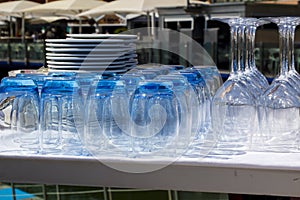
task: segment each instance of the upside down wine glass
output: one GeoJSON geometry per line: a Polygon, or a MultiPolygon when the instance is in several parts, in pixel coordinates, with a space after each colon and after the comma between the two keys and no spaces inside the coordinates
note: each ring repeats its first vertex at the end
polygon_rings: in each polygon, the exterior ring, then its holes
{"type": "Polygon", "coordinates": [[[239,50],[239,45],[243,44],[238,43],[240,30],[239,29],[242,22],[241,18],[230,18],[228,19],[219,19],[219,21],[229,24],[231,33],[231,71],[228,79],[217,91],[212,102],[212,127],[218,139],[218,143],[215,149],[210,153],[213,154],[228,155],[243,154],[249,147],[251,136],[251,131],[255,125],[256,105],[254,96],[250,91],[248,86],[242,78],[241,67],[238,60],[239,50]]]}
{"type": "MultiPolygon", "coordinates": [[[[262,25],[270,22],[263,20],[255,18],[242,18],[242,22],[241,28],[243,28],[240,34],[241,38],[245,37],[244,41],[241,40],[240,50],[240,54],[242,55],[244,46],[241,44],[245,44],[245,62],[240,62],[242,71],[242,78],[249,89],[249,91],[253,94],[256,104],[257,104],[258,99],[266,89],[269,85],[269,84],[266,78],[257,68],[255,62],[254,49],[255,51],[255,36],[257,28],[262,25]]],[[[253,145],[257,143],[257,138],[259,138],[258,123],[257,112],[255,116],[251,118],[256,121],[252,124],[256,125],[251,128],[251,136],[249,149],[254,149],[253,145]]]]}
{"type": "Polygon", "coordinates": [[[291,52],[293,51],[289,41],[292,29],[290,24],[295,22],[288,17],[280,17],[276,18],[267,18],[267,20],[277,24],[279,32],[280,63],[280,73],[273,81],[261,97],[259,101],[260,134],[263,145],[257,145],[262,146],[264,151],[287,152],[293,152],[298,150],[298,140],[300,128],[300,97],[299,93],[295,88],[295,83],[289,72],[290,62],[289,63],[291,52]]]}
{"type": "Polygon", "coordinates": [[[252,76],[250,72],[246,69],[246,65],[248,62],[248,58],[245,59],[245,55],[249,52],[247,46],[246,40],[245,39],[245,35],[246,25],[250,22],[254,20],[258,20],[255,18],[238,18],[240,22],[239,24],[238,33],[238,58],[237,60],[239,77],[240,81],[244,83],[244,84],[249,91],[254,97],[255,98],[261,94],[263,90],[261,86],[258,83],[252,76]]]}
{"type": "Polygon", "coordinates": [[[295,33],[296,27],[300,22],[300,18],[298,17],[286,17],[286,19],[289,25],[288,28],[289,26],[288,36],[290,49],[289,54],[289,76],[291,78],[294,85],[294,87],[300,94],[300,74],[296,71],[295,66],[294,46],[295,33]]]}
{"type": "Polygon", "coordinates": [[[252,80],[256,83],[261,92],[265,91],[269,84],[265,76],[258,70],[256,66],[254,53],[255,47],[255,39],[256,31],[258,27],[267,23],[269,23],[268,21],[262,20],[255,18],[249,18],[246,23],[245,33],[246,39],[246,47],[245,64],[245,68],[244,73],[252,80]]]}

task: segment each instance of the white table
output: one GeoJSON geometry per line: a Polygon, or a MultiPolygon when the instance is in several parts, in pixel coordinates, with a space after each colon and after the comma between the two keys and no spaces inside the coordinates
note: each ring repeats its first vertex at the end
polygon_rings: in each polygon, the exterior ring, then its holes
{"type": "Polygon", "coordinates": [[[244,155],[236,156],[229,160],[209,159],[181,159],[173,163],[162,169],[153,172],[145,173],[128,173],[117,171],[104,164],[115,164],[117,166],[126,165],[130,167],[144,166],[154,166],[162,163],[162,160],[142,161],[138,161],[126,159],[110,159],[104,158],[99,160],[89,157],[46,156],[30,155],[32,156],[18,155],[0,155],[0,180],[4,182],[31,183],[61,184],[72,185],[100,186],[130,188],[158,189],[167,190],[194,191],[209,192],[232,193],[253,194],[287,196],[296,196],[300,197],[300,154],[248,153],[244,155]]]}
{"type": "Polygon", "coordinates": [[[300,153],[281,153],[249,152],[243,155],[233,156],[229,159],[205,158],[180,158],[175,161],[165,159],[135,159],[111,157],[103,157],[96,159],[92,157],[66,156],[57,156],[26,154],[14,151],[9,151],[17,149],[11,139],[7,139],[8,135],[0,134],[0,182],[29,183],[36,183],[70,185],[95,186],[150,189],[189,191],[210,192],[251,194],[285,196],[295,196],[300,197],[300,153]],[[127,173],[115,169],[130,169],[130,170],[150,168],[150,170],[162,166],[167,166],[161,169],[146,173],[127,173]],[[114,168],[109,167],[113,164],[114,168]]]}

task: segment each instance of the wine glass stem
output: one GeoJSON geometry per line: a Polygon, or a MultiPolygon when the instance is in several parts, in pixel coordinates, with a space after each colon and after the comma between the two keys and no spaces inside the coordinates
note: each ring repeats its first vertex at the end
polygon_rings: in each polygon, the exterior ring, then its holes
{"type": "Polygon", "coordinates": [[[249,70],[250,68],[250,62],[251,56],[252,56],[250,52],[252,51],[251,47],[251,43],[250,39],[251,41],[250,32],[250,26],[247,26],[245,29],[245,39],[246,47],[245,62],[245,69],[249,70]]]}
{"type": "Polygon", "coordinates": [[[283,25],[279,25],[279,39],[280,57],[281,67],[280,71],[280,75],[287,75],[288,69],[288,58],[287,60],[289,50],[288,49],[288,32],[288,28],[284,23],[283,25]]]}
{"type": "Polygon", "coordinates": [[[237,74],[238,70],[237,58],[238,54],[238,27],[237,25],[233,25],[230,27],[231,37],[231,73],[233,74],[237,74]]]}
{"type": "Polygon", "coordinates": [[[253,26],[251,25],[247,27],[245,32],[246,34],[246,56],[245,60],[246,60],[245,64],[245,68],[250,70],[254,68],[255,68],[255,54],[254,56],[255,50],[255,40],[256,26],[253,26]]]}
{"type": "Polygon", "coordinates": [[[244,33],[245,31],[245,27],[244,25],[240,25],[238,29],[238,70],[239,72],[243,72],[245,68],[244,63],[244,59],[245,39],[244,33]]]}
{"type": "Polygon", "coordinates": [[[289,55],[289,66],[291,71],[294,71],[295,70],[295,66],[294,49],[294,45],[295,31],[296,27],[295,25],[291,25],[291,27],[290,25],[288,30],[289,44],[289,50],[290,48],[289,55]]]}

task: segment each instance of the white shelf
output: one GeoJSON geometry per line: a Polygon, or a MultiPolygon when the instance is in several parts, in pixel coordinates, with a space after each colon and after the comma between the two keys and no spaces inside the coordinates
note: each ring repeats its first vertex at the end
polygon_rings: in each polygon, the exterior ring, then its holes
{"type": "Polygon", "coordinates": [[[300,153],[281,153],[249,152],[245,154],[233,156],[229,159],[211,158],[180,158],[173,162],[166,158],[148,159],[135,159],[111,157],[104,157],[96,159],[92,157],[74,156],[58,156],[21,154],[16,143],[12,140],[16,137],[12,134],[1,132],[0,137],[0,182],[28,183],[94,186],[151,189],[189,191],[231,193],[286,196],[291,196],[300,197],[300,153]],[[147,173],[128,173],[116,170],[114,169],[129,169],[136,172],[136,169],[153,169],[162,166],[167,167],[147,173]],[[108,167],[113,165],[114,168],[108,167]]]}
{"type": "Polygon", "coordinates": [[[0,157],[0,179],[2,182],[35,183],[76,185],[130,188],[156,189],[169,190],[212,192],[251,194],[286,196],[295,196],[300,197],[300,154],[258,153],[248,153],[244,155],[236,156],[229,160],[219,159],[181,159],[160,170],[148,173],[127,173],[118,171],[103,164],[100,161],[118,166],[125,165],[133,168],[139,166],[154,166],[163,162],[164,160],[140,161],[125,159],[110,159],[104,158],[99,160],[89,157],[65,157],[63,156],[55,157],[32,155],[33,156],[12,155],[6,155],[2,154],[0,157]]]}

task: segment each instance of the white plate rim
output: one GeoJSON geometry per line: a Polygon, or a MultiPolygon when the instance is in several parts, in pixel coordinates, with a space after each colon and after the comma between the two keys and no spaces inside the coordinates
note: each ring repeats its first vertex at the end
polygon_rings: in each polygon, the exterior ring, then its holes
{"type": "Polygon", "coordinates": [[[101,48],[99,47],[104,48],[115,48],[119,47],[123,48],[124,47],[128,48],[128,45],[120,44],[100,44],[102,43],[98,44],[99,43],[91,44],[90,43],[84,44],[76,44],[70,43],[72,44],[62,43],[64,44],[58,43],[46,43],[46,46],[49,47],[61,48],[66,47],[96,47],[101,48]]]}
{"type": "Polygon", "coordinates": [[[64,39],[45,39],[45,42],[48,43],[128,43],[128,41],[125,41],[121,39],[79,39],[71,38],[68,38],[64,39]]]}
{"type": "Polygon", "coordinates": [[[46,56],[47,61],[48,60],[57,61],[71,61],[69,60],[78,61],[83,61],[81,62],[90,61],[107,61],[124,60],[129,60],[133,58],[134,57],[126,56],[119,56],[103,57],[85,57],[60,57],[50,56],[46,56]]]}
{"type": "Polygon", "coordinates": [[[106,72],[111,73],[109,72],[114,73],[119,73],[128,71],[127,69],[111,70],[92,70],[94,69],[88,70],[69,70],[65,69],[67,70],[60,69],[62,70],[50,69],[49,68],[49,72],[71,72],[69,71],[74,72],[82,73],[89,72],[106,72]]]}
{"type": "Polygon", "coordinates": [[[47,64],[55,65],[59,66],[64,65],[70,66],[74,65],[83,66],[88,66],[101,65],[105,66],[112,65],[123,65],[128,63],[126,61],[114,62],[67,62],[51,61],[47,60],[47,64]]]}
{"type": "Polygon", "coordinates": [[[114,52],[116,53],[129,51],[132,49],[130,48],[118,49],[118,51],[115,50],[117,49],[113,49],[107,48],[108,49],[91,48],[54,48],[46,47],[46,51],[53,52],[107,52],[111,53],[114,52]]]}
{"type": "Polygon", "coordinates": [[[68,53],[60,53],[46,52],[46,56],[57,57],[74,57],[74,56],[78,57],[82,57],[86,58],[91,57],[116,57],[117,55],[122,56],[126,56],[137,57],[137,54],[136,53],[132,53],[128,55],[123,54],[125,53],[114,54],[108,55],[110,54],[88,54],[90,53],[84,54],[68,53]]]}
{"type": "Polygon", "coordinates": [[[132,39],[136,39],[138,38],[137,35],[131,34],[67,34],[67,37],[70,38],[117,38],[128,39],[128,38],[132,39]]]}
{"type": "Polygon", "coordinates": [[[52,65],[51,64],[47,65],[48,68],[61,69],[65,69],[63,68],[70,69],[76,69],[74,68],[81,69],[116,69],[116,68],[118,69],[127,68],[125,64],[123,65],[109,66],[105,65],[107,66],[88,66],[72,65],[68,66],[64,65],[59,66],[55,65],[52,65]]]}

